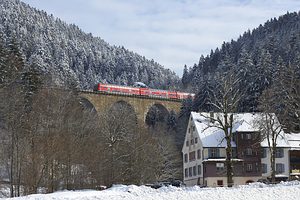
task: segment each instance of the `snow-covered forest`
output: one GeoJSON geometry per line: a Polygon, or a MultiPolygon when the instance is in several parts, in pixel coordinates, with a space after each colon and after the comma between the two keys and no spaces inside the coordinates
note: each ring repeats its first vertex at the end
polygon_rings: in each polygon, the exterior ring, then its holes
{"type": "Polygon", "coordinates": [[[245,99],[240,103],[239,112],[252,112],[257,111],[257,98],[261,95],[263,90],[270,88],[275,83],[281,81],[277,78],[284,77],[291,66],[295,69],[296,77],[300,78],[300,13],[293,12],[268,20],[264,25],[260,25],[253,30],[245,31],[236,41],[224,42],[221,46],[211,51],[209,55],[201,55],[198,62],[191,67],[185,66],[183,70],[182,82],[185,89],[192,91],[198,95],[192,109],[196,111],[199,110],[206,111],[212,108],[204,102],[211,88],[217,88],[219,78],[233,70],[236,77],[240,79],[240,86],[241,90],[245,91],[245,99]]]}
{"type": "Polygon", "coordinates": [[[67,24],[60,19],[43,11],[38,10],[18,0],[0,0],[0,32],[3,40],[8,43],[13,37],[19,44],[27,62],[36,64],[43,73],[51,74],[53,81],[57,84],[69,87],[75,81],[79,88],[91,89],[97,82],[132,86],[135,82],[140,81],[152,88],[167,89],[171,88],[176,89],[180,82],[179,77],[172,71],[163,67],[153,60],[149,60],[144,57],[126,49],[125,47],[120,47],[112,46],[99,37],[95,37],[91,34],[84,33],[79,27],[73,24],[67,24]]]}

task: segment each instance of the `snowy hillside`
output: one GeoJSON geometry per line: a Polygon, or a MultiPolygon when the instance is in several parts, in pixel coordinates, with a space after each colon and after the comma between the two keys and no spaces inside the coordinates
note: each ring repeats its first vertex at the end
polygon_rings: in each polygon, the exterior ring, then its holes
{"type": "Polygon", "coordinates": [[[14,38],[19,43],[25,58],[28,63],[37,65],[42,72],[51,75],[53,81],[57,84],[67,86],[72,85],[75,80],[80,88],[91,89],[96,82],[125,85],[133,85],[134,82],[141,81],[152,88],[167,89],[177,84],[180,80],[178,76],[170,70],[165,68],[153,60],[148,59],[123,47],[112,46],[100,38],[84,32],[77,26],[73,24],[68,24],[60,19],[43,11],[38,10],[18,0],[0,0],[0,33],[1,37],[6,43],[10,43],[14,38]]]}
{"type": "Polygon", "coordinates": [[[52,194],[37,195],[33,195],[17,198],[14,199],[25,200],[54,200],[59,199],[68,200],[72,199],[101,200],[110,200],[123,199],[138,200],[142,199],[151,200],[165,200],[182,199],[186,200],[195,199],[207,200],[209,199],[218,200],[231,199],[229,200],[241,199],[246,200],[250,199],[277,200],[277,199],[294,200],[299,199],[300,195],[300,183],[297,181],[284,183],[276,185],[267,185],[260,183],[255,183],[245,186],[240,186],[233,188],[201,188],[197,186],[184,188],[168,187],[161,188],[156,190],[149,187],[143,186],[138,187],[134,185],[129,186],[121,185],[117,185],[109,189],[102,191],[87,190],[85,191],[70,191],[56,192],[52,194]]]}

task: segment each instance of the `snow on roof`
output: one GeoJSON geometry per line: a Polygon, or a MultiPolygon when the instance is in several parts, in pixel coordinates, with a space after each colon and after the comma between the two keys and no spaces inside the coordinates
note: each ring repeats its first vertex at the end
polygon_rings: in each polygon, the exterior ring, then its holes
{"type": "Polygon", "coordinates": [[[145,84],[141,82],[135,82],[133,86],[134,87],[139,87],[146,88],[149,87],[145,84]]]}
{"type": "Polygon", "coordinates": [[[289,134],[285,134],[286,137],[290,145],[292,151],[293,150],[300,150],[300,134],[298,133],[291,133],[289,134]]]}
{"type": "MultiPolygon", "coordinates": [[[[226,158],[207,158],[209,159],[204,159],[203,162],[226,162],[226,158]]],[[[230,159],[234,162],[241,162],[245,160],[241,159],[238,159],[232,158],[234,159],[230,159]]]]}
{"type": "MultiPolygon", "coordinates": [[[[197,131],[200,139],[202,143],[203,147],[225,147],[227,146],[226,141],[227,140],[223,139],[225,135],[223,130],[220,129],[216,127],[209,127],[210,125],[214,125],[209,118],[211,113],[201,113],[191,112],[192,117],[197,131]]],[[[244,113],[242,114],[234,114],[234,119],[235,123],[233,128],[233,132],[254,132],[258,131],[258,128],[252,125],[255,118],[255,114],[249,113],[244,113]]],[[[214,118],[218,117],[216,116],[221,116],[221,113],[214,113],[214,118]]],[[[236,143],[232,141],[231,143],[232,147],[236,147],[236,143]]]]}
{"type": "MultiPolygon", "coordinates": [[[[223,139],[225,135],[224,131],[216,127],[212,127],[213,125],[217,125],[218,123],[213,124],[210,119],[210,113],[203,113],[191,112],[192,117],[201,142],[202,142],[203,147],[227,147],[226,141],[227,140],[223,139]]],[[[234,122],[233,132],[258,132],[259,130],[258,126],[255,123],[260,115],[260,113],[235,113],[234,116],[234,122]]],[[[277,146],[280,147],[290,147],[288,142],[284,135],[285,135],[282,130],[282,137],[278,137],[277,146]]],[[[269,147],[266,139],[260,144],[264,147],[269,147]]],[[[220,119],[224,119],[221,117],[222,113],[213,113],[215,119],[220,115],[220,119]]],[[[234,141],[231,142],[232,147],[237,147],[234,141]]],[[[300,141],[300,136],[299,139],[300,141]]]]}
{"type": "MultiPolygon", "coordinates": [[[[275,178],[288,178],[288,176],[283,174],[277,174],[276,173],[275,178]]],[[[271,176],[267,177],[270,179],[271,179],[271,176]]]]}

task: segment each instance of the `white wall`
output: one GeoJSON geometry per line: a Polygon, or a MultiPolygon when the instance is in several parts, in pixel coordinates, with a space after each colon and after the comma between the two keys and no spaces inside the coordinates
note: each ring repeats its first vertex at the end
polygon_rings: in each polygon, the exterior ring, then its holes
{"type": "MultiPolygon", "coordinates": [[[[278,163],[284,164],[285,168],[285,172],[281,173],[279,173],[285,175],[289,176],[290,169],[288,168],[290,167],[289,160],[289,148],[284,148],[284,157],[278,158],[275,159],[275,164],[278,163]]],[[[261,164],[267,164],[267,173],[262,173],[262,177],[265,178],[269,177],[271,174],[271,170],[270,153],[269,148],[265,148],[267,152],[266,157],[261,159],[261,164]]],[[[280,148],[279,146],[278,148],[280,148]]]]}

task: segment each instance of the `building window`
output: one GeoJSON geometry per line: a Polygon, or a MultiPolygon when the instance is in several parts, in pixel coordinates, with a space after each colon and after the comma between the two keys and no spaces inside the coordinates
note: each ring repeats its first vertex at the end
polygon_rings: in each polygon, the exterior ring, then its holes
{"type": "Polygon", "coordinates": [[[184,156],[184,161],[187,162],[188,162],[188,155],[186,153],[184,156]]]}
{"type": "Polygon", "coordinates": [[[196,170],[196,166],[194,166],[193,169],[193,174],[195,177],[197,173],[196,170]]]}
{"type": "Polygon", "coordinates": [[[246,134],[246,139],[249,140],[251,139],[251,134],[246,134]]]}
{"type": "Polygon", "coordinates": [[[209,149],[208,148],[209,153],[209,157],[220,157],[220,154],[219,149],[213,148],[209,149]]]}
{"type": "Polygon", "coordinates": [[[211,156],[209,157],[216,157],[216,149],[211,149],[211,156]]]}
{"type": "Polygon", "coordinates": [[[243,139],[243,134],[241,134],[241,139],[243,139]]]}
{"type": "Polygon", "coordinates": [[[198,141],[198,137],[195,138],[195,142],[197,145],[198,141]]]}
{"type": "Polygon", "coordinates": [[[219,171],[223,171],[224,169],[224,163],[216,163],[216,170],[219,171]]]}
{"type": "Polygon", "coordinates": [[[201,159],[201,150],[199,148],[197,151],[197,159],[201,159]]]}
{"type": "Polygon", "coordinates": [[[189,154],[189,161],[191,161],[195,160],[195,151],[191,152],[189,154]]]}
{"type": "Polygon", "coordinates": [[[191,139],[191,145],[195,144],[194,143],[194,139],[191,139]]]}
{"type": "Polygon", "coordinates": [[[261,158],[263,158],[267,157],[267,149],[263,148],[265,149],[261,149],[261,158]]]}
{"type": "Polygon", "coordinates": [[[188,130],[188,133],[190,133],[190,127],[188,130]]]}
{"type": "Polygon", "coordinates": [[[190,167],[189,170],[189,176],[192,176],[192,167],[190,167]]]}
{"type": "Polygon", "coordinates": [[[252,171],[252,164],[247,164],[247,171],[252,171]]]}
{"type": "Polygon", "coordinates": [[[262,163],[261,166],[262,173],[267,173],[267,164],[262,163]]]}
{"type": "Polygon", "coordinates": [[[285,165],[280,163],[276,163],[276,171],[277,173],[281,173],[285,172],[285,165]]]}
{"type": "Polygon", "coordinates": [[[195,126],[193,126],[193,131],[195,131],[195,126]]]}
{"type": "Polygon", "coordinates": [[[276,149],[275,155],[277,158],[281,157],[281,150],[280,149],[276,149]]]}
{"type": "Polygon", "coordinates": [[[202,174],[201,173],[201,165],[198,165],[198,175],[202,174]]]}
{"type": "Polygon", "coordinates": [[[188,177],[188,168],[185,168],[185,177],[188,177]]]}
{"type": "Polygon", "coordinates": [[[284,149],[283,148],[281,149],[276,149],[276,153],[275,154],[276,158],[279,158],[284,157],[284,149]]]}
{"type": "Polygon", "coordinates": [[[247,148],[246,151],[246,155],[252,155],[252,149],[251,148],[247,148]]]}
{"type": "Polygon", "coordinates": [[[186,146],[189,146],[189,141],[186,141],[186,146]]]}

